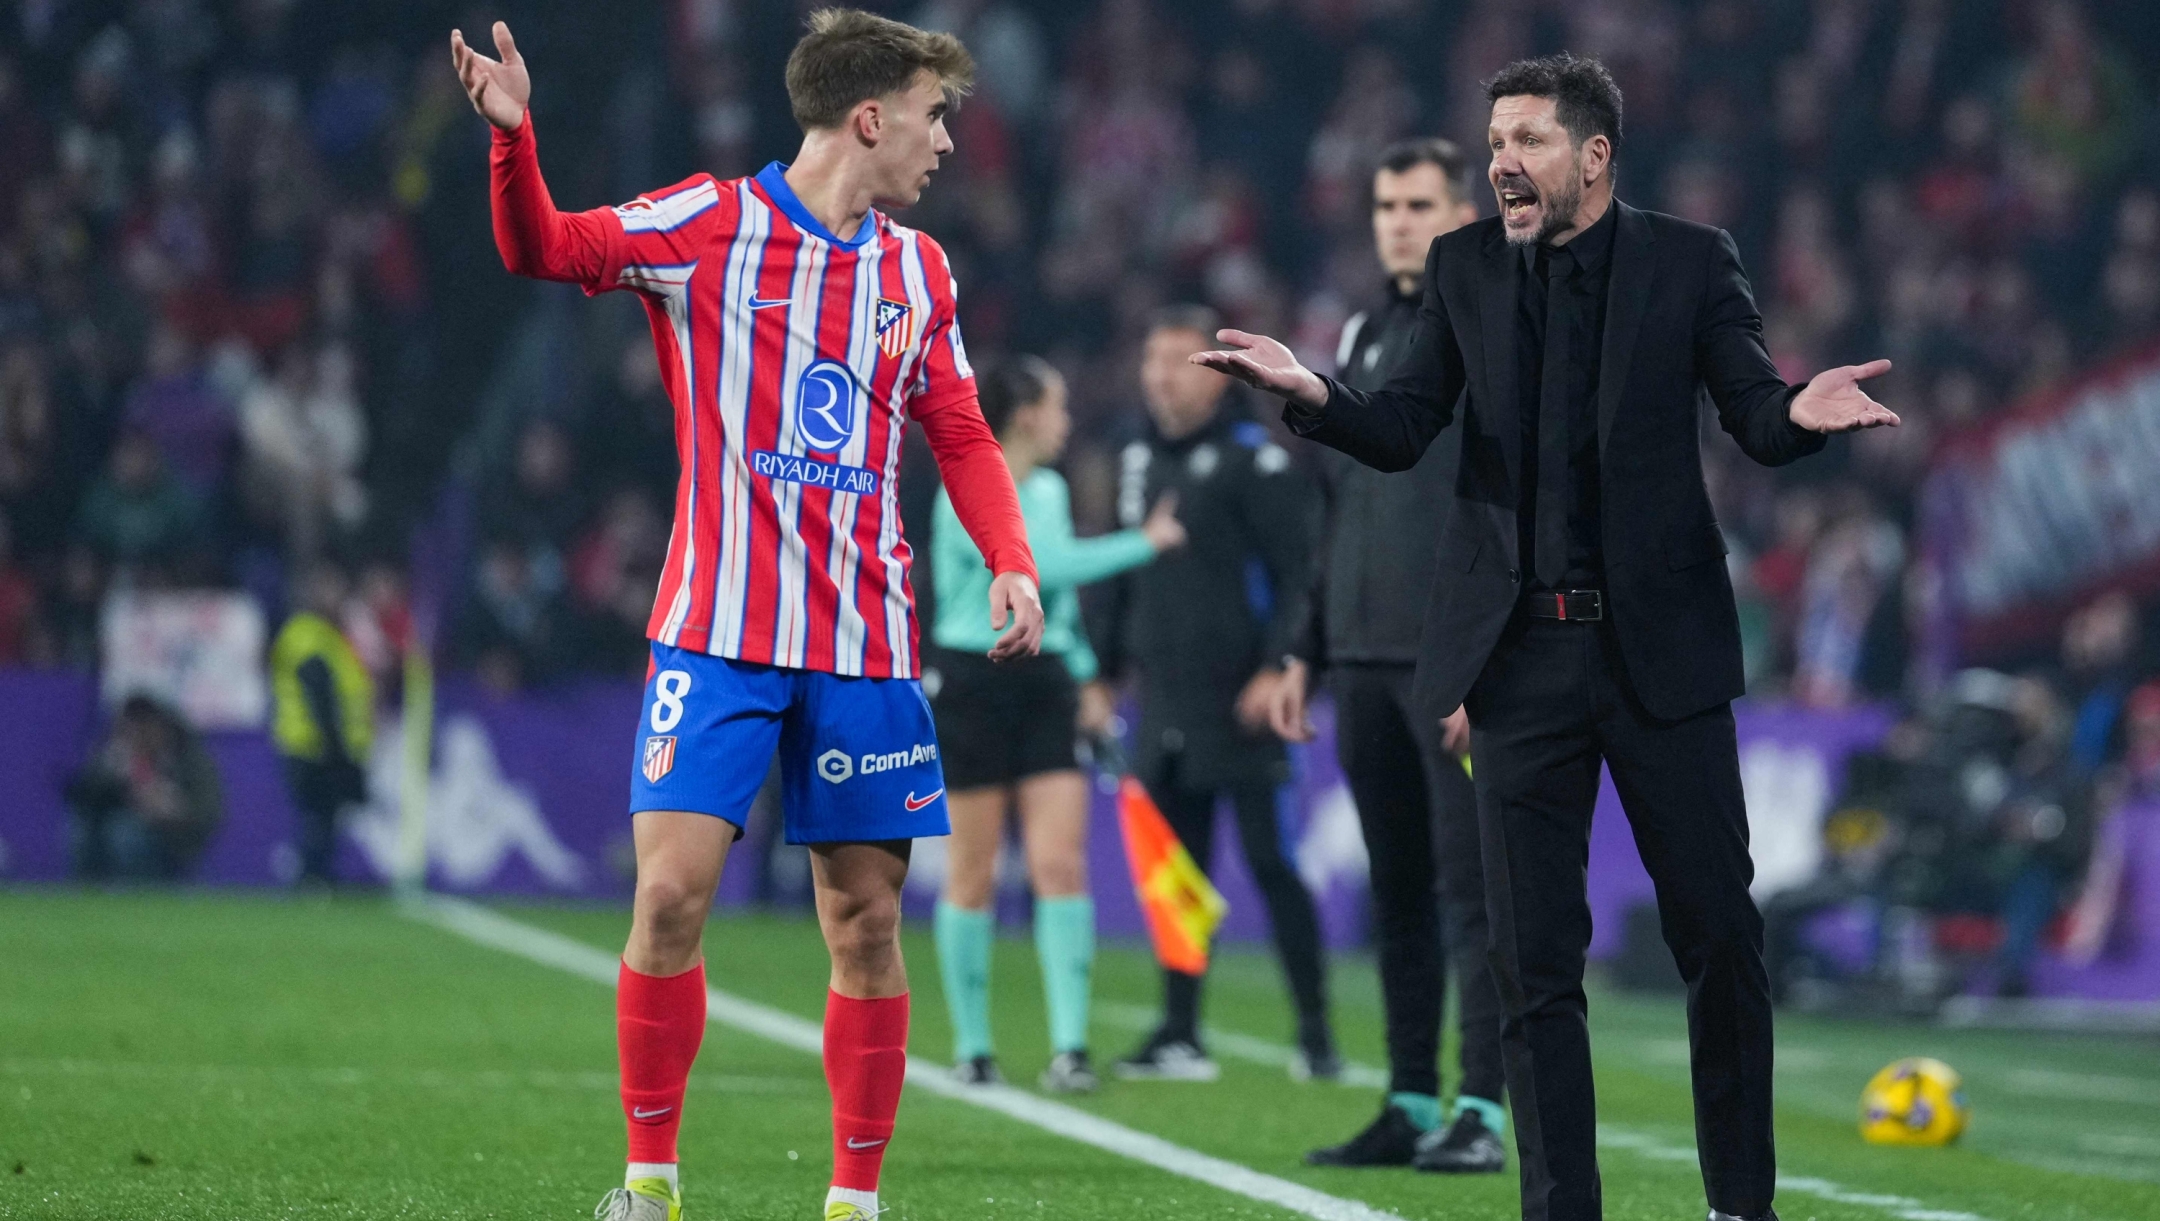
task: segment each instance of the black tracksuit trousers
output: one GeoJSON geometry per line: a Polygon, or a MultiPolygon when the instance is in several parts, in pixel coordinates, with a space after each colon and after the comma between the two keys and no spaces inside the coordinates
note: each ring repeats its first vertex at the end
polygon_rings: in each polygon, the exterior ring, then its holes
{"type": "Polygon", "coordinates": [[[1460,761],[1442,748],[1437,724],[1425,727],[1411,700],[1413,666],[1377,664],[1337,666],[1330,672],[1335,701],[1338,756],[1355,802],[1370,860],[1374,932],[1383,997],[1392,1091],[1439,1096],[1441,1080],[1438,1064],[1447,980],[1451,959],[1457,979],[1461,1057],[1460,1093],[1498,1102],[1504,1087],[1501,1029],[1503,1013],[1487,959],[1488,936],[1474,788],[1460,761]]]}
{"type": "MultiPolygon", "coordinates": [[[[1276,948],[1297,1015],[1299,1045],[1311,1055],[1333,1049],[1326,1011],[1325,973],[1319,925],[1314,903],[1285,849],[1277,805],[1279,788],[1266,777],[1256,777],[1226,790],[1236,814],[1243,855],[1267,909],[1276,948]]],[[[1204,871],[1210,866],[1218,791],[1188,788],[1179,781],[1175,755],[1146,786],[1175,835],[1204,871]]],[[[1197,1042],[1200,976],[1165,970],[1166,1032],[1197,1042]]]]}

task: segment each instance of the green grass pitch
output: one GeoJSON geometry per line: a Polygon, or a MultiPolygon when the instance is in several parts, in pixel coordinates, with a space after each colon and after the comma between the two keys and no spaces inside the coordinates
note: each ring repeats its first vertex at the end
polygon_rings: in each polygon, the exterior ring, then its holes
{"type": "MultiPolygon", "coordinates": [[[[592,982],[461,940],[372,899],[0,891],[0,1218],[167,1219],[311,1218],[581,1218],[618,1178],[622,1139],[614,1083],[611,994],[592,982]]],[[[1789,1018],[1780,1023],[1780,1170],[1816,1187],[1780,1193],[1785,1221],[1883,1221],[1965,1213],[1993,1221],[2160,1220],[2160,1047],[2150,1041],[1967,1033],[1789,1018]],[[1860,1084],[1879,1065],[1902,1054],[1937,1054],[1964,1072],[1977,1114],[1964,1143],[1950,1150],[1884,1150],[1859,1143],[1852,1114],[1860,1084]]],[[[1291,1218],[1294,1214],[916,1090],[905,1102],[882,1193],[895,1221],[1042,1218],[1291,1218]]],[[[1371,1089],[1292,1084],[1277,1067],[1228,1056],[1218,1085],[1111,1084],[1084,1109],[1197,1150],[1416,1221],[1513,1217],[1513,1175],[1452,1181],[1403,1171],[1320,1171],[1301,1165],[1304,1150],[1351,1133],[1377,1105],[1371,1089]]],[[[709,1030],[687,1104],[683,1151],[688,1215],[698,1221],[814,1218],[829,1169],[825,1090],[816,1058],[717,1025],[709,1030]]],[[[1603,1154],[1606,1215],[1614,1221],[1695,1221],[1703,1215],[1686,1086],[1684,1028],[1677,1003],[1600,993],[1592,997],[1602,1116],[1619,1143],[1603,1154]]],[[[731,917],[714,922],[707,943],[713,985],[810,1018],[822,1006],[824,973],[815,926],[795,918],[731,917]]],[[[1000,1058],[1012,1080],[1029,1082],[1046,1058],[1039,985],[1028,943],[1002,941],[996,964],[1000,1058]]],[[[1216,1029],[1281,1040],[1290,1024],[1271,961],[1241,950],[1221,955],[1207,1008],[1216,1029]]],[[[1108,946],[1098,968],[1097,1057],[1123,1052],[1155,991],[1152,967],[1138,948],[1108,946]]],[[[1333,1003],[1347,1053],[1368,1064],[1380,1060],[1377,989],[1366,961],[1338,962],[1333,1003]]],[[[913,1051],[942,1061],[950,1048],[927,937],[908,933],[915,986],[913,1051]]],[[[507,914],[610,950],[621,944],[624,911],[505,906],[507,914]]]]}

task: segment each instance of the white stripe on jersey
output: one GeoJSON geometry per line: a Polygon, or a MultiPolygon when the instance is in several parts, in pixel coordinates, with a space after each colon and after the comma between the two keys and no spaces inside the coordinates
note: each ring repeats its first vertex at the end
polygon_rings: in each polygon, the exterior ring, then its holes
{"type": "Polygon", "coordinates": [[[719,197],[717,183],[708,180],[692,188],[658,199],[645,198],[614,208],[626,232],[669,232],[683,225],[717,204],[719,197]]]}
{"type": "Polygon", "coordinates": [[[662,641],[672,646],[676,644],[689,609],[697,561],[695,524],[698,481],[695,474],[698,456],[695,425],[696,379],[697,374],[690,322],[691,304],[687,294],[679,291],[664,297],[664,306],[672,327],[682,369],[683,384],[692,406],[689,450],[684,459],[688,490],[683,516],[675,524],[674,529],[683,531],[683,557],[680,578],[662,629],[662,641]]]}
{"type": "Polygon", "coordinates": [[[620,271],[617,282],[619,286],[640,290],[671,300],[682,295],[698,265],[696,260],[686,264],[674,265],[644,264],[626,264],[620,271]]]}
{"type": "MultiPolygon", "coordinates": [[[[896,480],[889,480],[883,490],[886,509],[881,526],[880,551],[887,573],[885,613],[895,672],[910,673],[914,663],[908,629],[909,608],[905,575],[895,552],[900,540],[900,519],[896,480]]],[[[901,275],[910,306],[927,330],[933,315],[934,300],[930,292],[918,236],[913,229],[901,228],[898,232],[902,242],[901,275]]],[[[903,405],[908,397],[899,393],[900,387],[913,385],[917,366],[927,367],[928,343],[912,344],[895,377],[893,400],[903,405]]],[[[887,469],[896,469],[901,430],[894,429],[887,469]]]]}
{"type": "MultiPolygon", "coordinates": [[[[880,353],[875,328],[884,245],[882,233],[874,233],[856,259],[847,360],[859,386],[864,388],[865,411],[840,460],[848,465],[866,465],[871,427],[868,408],[875,402],[874,379],[880,353]]],[[[862,560],[855,533],[863,496],[835,497],[832,545],[829,550],[826,571],[833,576],[837,593],[833,646],[835,672],[844,675],[862,675],[867,627],[857,603],[857,576],[862,560]]],[[[887,415],[891,434],[896,437],[901,429],[898,411],[888,404],[887,415]]],[[[882,469],[889,474],[896,469],[888,462],[882,469]]]]}
{"type": "MultiPolygon", "coordinates": [[[[818,358],[818,337],[823,325],[824,283],[831,248],[824,241],[806,236],[800,244],[790,289],[792,301],[779,392],[778,453],[791,456],[805,456],[809,450],[799,425],[799,379],[818,358]]],[[[800,534],[803,484],[774,480],[772,489],[780,525],[780,553],[777,558],[773,664],[800,669],[805,663],[809,616],[807,604],[807,545],[800,534]]]]}
{"type": "Polygon", "coordinates": [[[751,339],[754,314],[748,309],[772,220],[745,180],[736,183],[739,221],[717,305],[721,358],[716,387],[724,444],[720,473],[723,483],[719,563],[715,567],[713,626],[709,651],[740,657],[752,559],[750,541],[753,488],[743,440],[748,434],[748,417],[753,355],[751,339]]]}

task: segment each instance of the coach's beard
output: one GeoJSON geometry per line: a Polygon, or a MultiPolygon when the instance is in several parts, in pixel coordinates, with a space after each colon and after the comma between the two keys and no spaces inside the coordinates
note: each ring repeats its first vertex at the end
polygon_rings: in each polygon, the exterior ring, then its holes
{"type": "Polygon", "coordinates": [[[1544,196],[1526,176],[1504,177],[1498,185],[1501,201],[1504,236],[1510,244],[1521,246],[1544,242],[1572,226],[1583,197],[1579,158],[1563,189],[1550,196],[1544,196]],[[1536,228],[1519,228],[1509,223],[1509,208],[1506,196],[1512,193],[1527,201],[1527,208],[1540,209],[1536,228]]]}

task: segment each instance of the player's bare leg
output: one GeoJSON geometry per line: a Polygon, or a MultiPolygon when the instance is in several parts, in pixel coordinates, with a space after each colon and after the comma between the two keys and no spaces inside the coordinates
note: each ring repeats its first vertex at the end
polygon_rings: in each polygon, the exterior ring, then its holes
{"type": "Polygon", "coordinates": [[[624,962],[638,972],[662,977],[683,973],[702,962],[702,935],[724,862],[738,832],[734,825],[722,819],[699,813],[647,811],[632,816],[637,872],[632,929],[624,953],[624,962]]]}
{"type": "Polygon", "coordinates": [[[1019,811],[1027,870],[1035,894],[1034,931],[1049,1021],[1053,1059],[1040,1078],[1041,1087],[1054,1092],[1086,1093],[1098,1085],[1087,1047],[1092,967],[1095,945],[1095,914],[1088,888],[1087,850],[1089,790],[1085,774],[1075,769],[1028,776],[1018,787],[1019,811]]]}
{"type": "Polygon", "coordinates": [[[824,1027],[824,1063],[833,1102],[834,1174],[825,1209],[826,1221],[872,1221],[878,1212],[877,1189],[882,1159],[891,1139],[905,1071],[909,1007],[905,969],[898,938],[901,895],[912,841],[813,845],[811,856],[817,911],[831,959],[830,989],[824,1027]]]}
{"type": "Polygon", "coordinates": [[[953,1026],[955,1074],[965,1084],[990,1084],[1002,1080],[995,1063],[989,1016],[990,963],[995,932],[994,896],[996,867],[1003,843],[1010,789],[996,785],[948,792],[946,800],[953,833],[947,841],[947,877],[935,915],[935,938],[946,999],[953,1026]]]}
{"type": "Polygon", "coordinates": [[[687,1078],[701,1042],[706,1020],[702,936],[712,898],[737,829],[730,822],[700,813],[647,811],[632,816],[637,869],[632,928],[618,976],[617,1013],[621,1092],[630,1142],[625,1187],[603,1202],[603,1216],[629,1221],[676,1221],[681,1211],[676,1145],[687,1078]]]}

